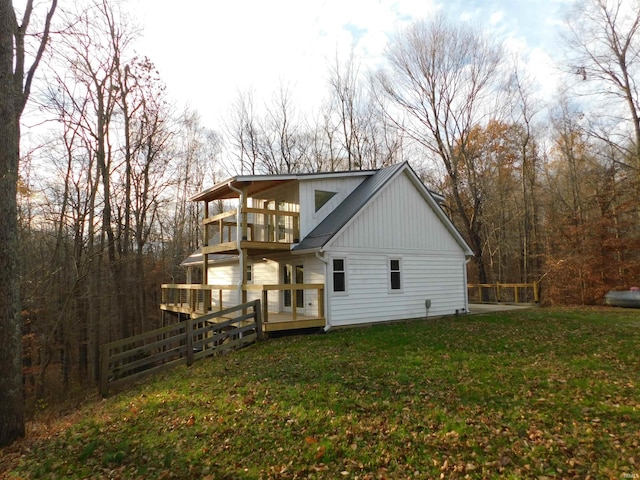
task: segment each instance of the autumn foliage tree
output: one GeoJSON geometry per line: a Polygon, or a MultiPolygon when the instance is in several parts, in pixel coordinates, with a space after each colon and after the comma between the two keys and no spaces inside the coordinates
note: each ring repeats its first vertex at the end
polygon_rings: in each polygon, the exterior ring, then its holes
{"type": "Polygon", "coordinates": [[[540,252],[535,229],[531,225],[531,208],[537,209],[537,205],[529,206],[529,190],[536,191],[539,187],[536,177],[531,178],[530,165],[538,156],[536,141],[526,140],[526,126],[491,120],[486,127],[476,126],[471,130],[466,147],[467,164],[458,168],[466,187],[463,201],[471,215],[480,215],[483,255],[491,283],[518,283],[536,281],[540,274],[539,265],[540,252]],[[474,208],[473,201],[479,202],[474,208]]]}
{"type": "Polygon", "coordinates": [[[483,243],[483,203],[485,199],[479,183],[480,173],[474,170],[473,154],[468,149],[471,131],[489,117],[490,97],[496,94],[500,78],[501,48],[489,36],[467,24],[450,22],[444,15],[436,15],[432,20],[417,21],[401,32],[391,41],[387,51],[388,69],[379,74],[379,87],[393,106],[388,111],[390,120],[438,161],[443,169],[449,189],[450,208],[457,218],[458,224],[474,252],[474,260],[479,282],[487,283],[489,276],[485,259],[485,247],[483,243]]]}
{"type": "Polygon", "coordinates": [[[635,171],[620,160],[619,151],[605,142],[592,139],[580,125],[579,117],[568,101],[561,101],[553,117],[554,141],[547,170],[545,196],[546,262],[548,275],[546,279],[548,302],[562,304],[567,303],[590,304],[599,302],[607,291],[613,288],[627,288],[638,283],[640,272],[639,239],[636,226],[637,199],[634,193],[637,187],[635,171]]]}

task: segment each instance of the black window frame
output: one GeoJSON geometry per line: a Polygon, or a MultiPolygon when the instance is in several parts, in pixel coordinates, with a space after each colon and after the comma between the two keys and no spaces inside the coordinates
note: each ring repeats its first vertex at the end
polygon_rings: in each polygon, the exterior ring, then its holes
{"type": "Polygon", "coordinates": [[[342,258],[332,258],[332,289],[334,293],[346,293],[347,291],[346,263],[346,259],[341,257],[342,258]],[[341,269],[336,267],[336,262],[341,262],[341,269]]]}
{"type": "Polygon", "coordinates": [[[400,258],[390,258],[388,263],[389,273],[389,290],[392,292],[398,292],[402,291],[402,287],[403,283],[402,278],[402,262],[400,258]]]}

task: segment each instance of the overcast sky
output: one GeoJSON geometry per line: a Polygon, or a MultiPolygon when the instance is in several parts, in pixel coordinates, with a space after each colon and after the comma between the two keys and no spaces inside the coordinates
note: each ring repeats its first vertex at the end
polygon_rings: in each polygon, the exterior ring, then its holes
{"type": "Polygon", "coordinates": [[[207,126],[215,128],[240,91],[254,90],[256,99],[268,98],[280,83],[289,86],[294,96],[295,104],[310,108],[327,94],[328,65],[334,61],[336,53],[344,60],[353,49],[362,71],[381,65],[381,57],[389,36],[413,20],[426,17],[441,9],[453,18],[472,22],[503,38],[510,47],[526,52],[527,64],[545,89],[553,89],[550,56],[557,48],[557,32],[563,13],[573,0],[245,0],[222,1],[198,0],[181,0],[177,2],[162,0],[133,0],[134,14],[144,30],[137,52],[146,55],[157,65],[171,97],[198,110],[207,126]]]}

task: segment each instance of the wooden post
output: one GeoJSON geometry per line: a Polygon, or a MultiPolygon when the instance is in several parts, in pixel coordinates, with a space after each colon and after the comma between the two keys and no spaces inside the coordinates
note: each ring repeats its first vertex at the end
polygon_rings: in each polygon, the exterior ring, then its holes
{"type": "Polygon", "coordinates": [[[256,300],[253,302],[253,306],[255,317],[256,329],[257,339],[262,341],[264,337],[263,332],[261,313],[261,304],[260,300],[256,300]]]}
{"type": "Polygon", "coordinates": [[[534,301],[535,303],[539,303],[539,285],[538,281],[534,281],[533,284],[534,301]]]}
{"type": "MultiPolygon", "coordinates": [[[[292,313],[292,320],[295,322],[297,318],[297,289],[295,289],[295,286],[292,286],[291,293],[292,313]]],[[[293,273],[295,277],[295,270],[293,273]]]]}
{"type": "Polygon", "coordinates": [[[248,240],[247,231],[247,187],[243,187],[242,199],[241,212],[241,217],[237,220],[242,222],[241,224],[242,240],[248,240]]]}
{"type": "Polygon", "coordinates": [[[187,362],[187,366],[192,365],[194,361],[193,342],[193,326],[194,320],[193,318],[189,318],[186,323],[186,336],[187,362]]]}
{"type": "MultiPolygon", "coordinates": [[[[201,285],[208,285],[208,269],[209,265],[208,260],[208,254],[203,253],[203,265],[202,280],[201,285]]],[[[211,291],[202,291],[203,313],[206,313],[208,310],[207,305],[211,306],[211,291]]],[[[205,237],[203,241],[203,248],[209,245],[208,240],[209,242],[208,228],[206,227],[210,224],[205,223],[204,228],[204,233],[205,237]]],[[[209,216],[209,202],[205,200],[204,205],[204,217],[206,220],[209,216]]]]}
{"type": "Polygon", "coordinates": [[[299,215],[292,217],[293,221],[293,242],[295,243],[299,243],[300,231],[300,220],[299,215]]]}
{"type": "Polygon", "coordinates": [[[246,248],[243,248],[242,251],[242,263],[241,261],[242,269],[241,276],[242,282],[241,303],[247,303],[247,292],[245,288],[247,284],[247,269],[248,257],[246,248]]]}
{"type": "Polygon", "coordinates": [[[101,361],[100,378],[100,393],[102,397],[106,397],[108,395],[109,381],[109,351],[106,347],[106,345],[100,345],[100,357],[101,361]]]}
{"type": "Polygon", "coordinates": [[[262,293],[262,308],[263,314],[262,319],[263,323],[267,323],[268,321],[268,290],[263,288],[262,293]]]}
{"type": "Polygon", "coordinates": [[[518,287],[516,284],[514,287],[514,301],[516,304],[519,303],[518,287]]]}
{"type": "Polygon", "coordinates": [[[319,287],[318,290],[318,317],[322,318],[325,316],[324,309],[324,288],[319,287]]]}

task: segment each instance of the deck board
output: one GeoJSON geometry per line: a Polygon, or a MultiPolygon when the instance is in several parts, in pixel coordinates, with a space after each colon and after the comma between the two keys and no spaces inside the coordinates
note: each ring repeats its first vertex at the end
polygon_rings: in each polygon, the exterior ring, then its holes
{"type": "MultiPolygon", "coordinates": [[[[268,321],[263,323],[263,332],[271,332],[312,328],[320,328],[326,326],[326,319],[323,317],[308,316],[297,313],[295,321],[291,312],[269,312],[268,313],[268,321]]],[[[189,304],[185,303],[181,304],[162,304],[161,309],[167,311],[189,314],[195,317],[215,312],[210,311],[205,313],[201,307],[193,311],[189,304]]]]}

